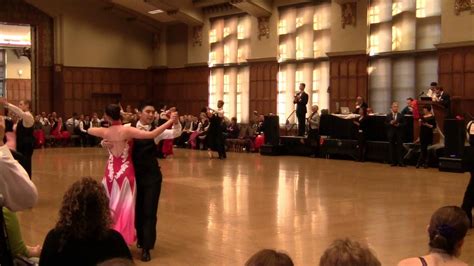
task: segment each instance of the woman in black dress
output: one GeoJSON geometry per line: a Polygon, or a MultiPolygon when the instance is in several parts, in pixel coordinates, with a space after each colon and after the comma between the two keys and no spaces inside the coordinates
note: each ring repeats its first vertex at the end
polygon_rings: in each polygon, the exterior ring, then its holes
{"type": "Polygon", "coordinates": [[[358,150],[358,157],[357,161],[364,162],[366,158],[366,153],[367,149],[366,144],[367,137],[368,131],[367,133],[368,125],[367,108],[361,107],[363,108],[359,108],[359,118],[357,118],[354,122],[354,123],[357,127],[358,145],[357,144],[358,150]]]}
{"type": "Polygon", "coordinates": [[[436,121],[434,116],[431,111],[431,106],[428,105],[423,107],[423,115],[419,118],[420,128],[420,138],[421,152],[417,163],[416,168],[423,166],[424,168],[428,168],[428,146],[433,145],[433,131],[436,127],[436,121]]]}
{"type": "MultiPolygon", "coordinates": [[[[207,110],[207,116],[209,119],[209,128],[207,134],[207,143],[209,151],[217,151],[218,153],[219,159],[226,159],[225,142],[222,123],[224,118],[222,108],[223,102],[219,100],[218,105],[219,110],[215,111],[209,108],[207,110]]],[[[211,155],[212,158],[212,152],[211,155]]]]}

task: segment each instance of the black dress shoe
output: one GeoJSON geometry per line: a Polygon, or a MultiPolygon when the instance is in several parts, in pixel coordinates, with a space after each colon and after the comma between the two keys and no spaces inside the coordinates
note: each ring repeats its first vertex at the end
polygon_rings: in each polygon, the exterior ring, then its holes
{"type": "Polygon", "coordinates": [[[397,164],[392,164],[389,166],[393,167],[397,166],[397,164]]]}
{"type": "Polygon", "coordinates": [[[144,249],[142,250],[141,261],[146,262],[150,261],[151,259],[150,251],[148,249],[144,249]]]}
{"type": "Polygon", "coordinates": [[[406,165],[402,163],[397,164],[401,167],[406,167],[406,165]]]}

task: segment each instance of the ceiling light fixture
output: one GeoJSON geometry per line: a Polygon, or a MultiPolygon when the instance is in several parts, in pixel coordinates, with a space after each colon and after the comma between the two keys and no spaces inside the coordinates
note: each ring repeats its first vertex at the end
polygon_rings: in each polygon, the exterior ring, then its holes
{"type": "Polygon", "coordinates": [[[163,12],[163,10],[159,9],[155,9],[157,10],[152,10],[148,12],[150,14],[155,15],[153,14],[158,14],[163,12]]]}

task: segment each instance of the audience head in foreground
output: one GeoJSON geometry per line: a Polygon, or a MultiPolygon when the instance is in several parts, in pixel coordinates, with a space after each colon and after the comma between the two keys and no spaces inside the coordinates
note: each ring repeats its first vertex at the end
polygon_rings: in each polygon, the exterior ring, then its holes
{"type": "Polygon", "coordinates": [[[74,183],[65,193],[59,213],[59,219],[54,229],[49,232],[44,242],[42,252],[40,258],[40,265],[94,265],[105,260],[115,258],[123,258],[132,259],[131,254],[122,236],[116,231],[111,229],[112,220],[110,216],[109,201],[104,188],[99,182],[89,177],[86,177],[74,183]]]}
{"type": "Polygon", "coordinates": [[[460,208],[456,206],[446,206],[439,209],[432,215],[428,229],[430,253],[427,255],[421,257],[405,259],[398,264],[399,266],[422,265],[425,263],[428,265],[468,265],[457,258],[461,255],[462,247],[464,243],[464,238],[469,228],[469,221],[464,211],[460,208]]]}
{"type": "Polygon", "coordinates": [[[245,264],[245,266],[292,266],[294,265],[292,260],[291,259],[287,254],[273,250],[269,249],[264,249],[256,253],[251,257],[249,258],[245,264]]]}
{"type": "Polygon", "coordinates": [[[381,266],[380,262],[368,247],[357,242],[349,239],[339,239],[334,241],[328,249],[324,253],[320,259],[319,266],[381,266]]]}

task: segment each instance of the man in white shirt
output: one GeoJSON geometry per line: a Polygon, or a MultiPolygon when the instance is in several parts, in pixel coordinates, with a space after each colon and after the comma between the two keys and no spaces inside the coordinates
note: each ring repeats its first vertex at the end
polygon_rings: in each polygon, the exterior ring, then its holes
{"type": "Polygon", "coordinates": [[[42,112],[41,115],[40,122],[43,126],[50,125],[50,123],[46,114],[46,112],[42,112]]]}
{"type": "Polygon", "coordinates": [[[427,96],[432,98],[432,99],[434,102],[437,98],[437,92],[436,94],[437,86],[438,86],[437,82],[431,82],[429,89],[428,87],[428,92],[426,94],[427,96]]]}
{"type": "Polygon", "coordinates": [[[37,190],[35,186],[29,178],[28,174],[25,170],[13,157],[10,151],[3,141],[5,130],[5,121],[3,116],[0,116],[0,193],[4,199],[4,206],[5,206],[12,211],[18,211],[31,208],[36,204],[38,196],[37,190]]]}
{"type": "Polygon", "coordinates": [[[79,115],[77,113],[73,113],[72,117],[67,120],[66,123],[67,126],[73,126],[75,134],[76,132],[77,134],[79,127],[80,121],[79,119],[79,115]]]}

